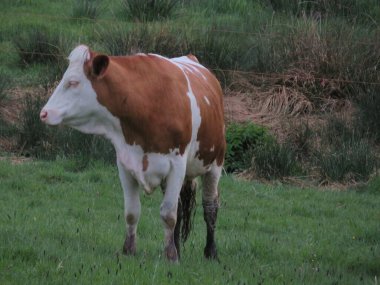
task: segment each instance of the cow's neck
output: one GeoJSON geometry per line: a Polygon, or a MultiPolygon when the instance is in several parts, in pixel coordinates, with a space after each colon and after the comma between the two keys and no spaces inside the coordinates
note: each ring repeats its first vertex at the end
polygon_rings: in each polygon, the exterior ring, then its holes
{"type": "Polygon", "coordinates": [[[115,117],[105,108],[101,105],[101,111],[97,115],[92,117],[86,121],[86,124],[75,126],[72,127],[84,133],[102,136],[109,140],[113,145],[117,153],[121,152],[125,145],[125,141],[119,119],[115,117]]]}

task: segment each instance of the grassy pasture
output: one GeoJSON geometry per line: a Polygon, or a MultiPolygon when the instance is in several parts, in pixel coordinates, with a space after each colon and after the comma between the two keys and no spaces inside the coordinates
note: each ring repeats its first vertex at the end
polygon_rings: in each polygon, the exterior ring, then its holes
{"type": "Polygon", "coordinates": [[[304,189],[280,185],[266,185],[238,180],[230,175],[221,179],[221,206],[217,228],[217,240],[221,263],[205,261],[202,255],[205,238],[205,230],[200,200],[198,203],[194,230],[185,246],[182,259],[179,265],[168,264],[162,257],[163,233],[159,216],[159,206],[162,194],[158,190],[151,196],[142,195],[142,215],[138,231],[138,253],[136,257],[119,256],[125,233],[123,217],[123,198],[115,167],[106,166],[98,162],[91,163],[86,169],[78,172],[74,161],[61,159],[54,162],[35,161],[16,165],[0,160],[0,284],[376,284],[380,274],[380,199],[377,181],[362,189],[342,192],[326,190],[304,189]]]}

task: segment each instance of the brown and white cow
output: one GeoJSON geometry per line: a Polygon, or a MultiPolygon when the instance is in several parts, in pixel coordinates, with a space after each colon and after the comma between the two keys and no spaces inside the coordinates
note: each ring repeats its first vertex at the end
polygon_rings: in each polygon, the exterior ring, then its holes
{"type": "Polygon", "coordinates": [[[195,177],[203,176],[203,198],[204,217],[207,227],[207,240],[204,253],[207,258],[216,258],[217,254],[214,238],[214,233],[218,204],[218,184],[224,159],[225,147],[223,100],[222,90],[216,78],[191,55],[182,57],[169,59],[155,54],[138,54],[131,56],[109,56],[93,52],[87,46],[81,45],[73,50],[69,56],[69,65],[60,83],[40,113],[40,117],[43,122],[50,125],[64,124],[85,133],[102,135],[111,141],[116,151],[120,181],[124,191],[125,215],[127,226],[127,234],[123,250],[127,254],[136,254],[136,230],[140,214],[140,188],[151,194],[157,186],[163,187],[164,196],[160,209],[160,214],[164,224],[165,240],[165,256],[172,261],[178,261],[179,251],[178,234],[175,238],[174,232],[176,227],[178,203],[181,190],[186,192],[195,177]]]}

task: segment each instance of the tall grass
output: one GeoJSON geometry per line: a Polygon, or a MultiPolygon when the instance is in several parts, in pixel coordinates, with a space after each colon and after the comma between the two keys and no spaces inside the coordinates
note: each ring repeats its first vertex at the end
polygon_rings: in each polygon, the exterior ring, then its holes
{"type": "Polygon", "coordinates": [[[2,101],[6,99],[8,95],[7,92],[7,91],[11,86],[12,85],[11,78],[8,74],[1,70],[0,71],[0,103],[1,105],[2,101]]]}
{"type": "Polygon", "coordinates": [[[354,21],[358,21],[373,22],[379,19],[380,11],[379,3],[375,0],[320,0],[312,1],[290,0],[262,0],[261,2],[272,7],[275,11],[286,12],[296,15],[303,15],[301,14],[313,15],[316,17],[334,17],[339,16],[354,21]]]}
{"type": "Polygon", "coordinates": [[[376,140],[376,142],[380,142],[380,86],[380,82],[378,85],[374,85],[366,86],[361,88],[357,88],[358,92],[356,103],[358,107],[358,112],[357,116],[358,118],[357,122],[357,126],[363,136],[364,135],[369,136],[376,140]]]}
{"type": "Polygon", "coordinates": [[[377,163],[376,158],[370,145],[364,140],[357,140],[353,139],[346,142],[338,148],[333,148],[329,150],[324,149],[317,154],[318,165],[320,169],[321,176],[327,180],[335,182],[360,181],[367,181],[370,176],[373,172],[377,163]]]}
{"type": "Polygon", "coordinates": [[[27,65],[35,63],[56,64],[61,64],[64,60],[65,45],[67,45],[67,40],[59,31],[51,29],[44,25],[29,25],[27,26],[19,26],[14,28],[12,41],[18,53],[21,63],[27,65]]]}
{"type": "Polygon", "coordinates": [[[179,0],[122,0],[122,7],[124,16],[128,19],[141,22],[146,22],[160,20],[168,18],[172,16],[175,10],[176,5],[178,4],[179,0]]]}
{"type": "Polygon", "coordinates": [[[165,56],[172,57],[182,55],[187,45],[184,35],[181,35],[181,31],[171,26],[165,26],[145,25],[137,24],[132,27],[126,24],[113,24],[113,25],[100,28],[96,36],[97,39],[106,50],[109,53],[113,55],[123,55],[132,54],[140,52],[149,53],[157,53],[165,56]]]}
{"type": "Polygon", "coordinates": [[[288,145],[284,144],[280,144],[275,141],[272,141],[267,143],[259,145],[253,149],[253,153],[252,166],[254,173],[259,177],[267,179],[279,179],[290,176],[293,176],[300,173],[300,167],[296,159],[296,154],[292,148],[288,145]]]}
{"type": "Polygon", "coordinates": [[[74,1],[73,2],[72,8],[72,12],[71,16],[75,19],[73,20],[90,19],[96,19],[98,16],[100,8],[99,5],[99,0],[76,0],[74,1]]]}

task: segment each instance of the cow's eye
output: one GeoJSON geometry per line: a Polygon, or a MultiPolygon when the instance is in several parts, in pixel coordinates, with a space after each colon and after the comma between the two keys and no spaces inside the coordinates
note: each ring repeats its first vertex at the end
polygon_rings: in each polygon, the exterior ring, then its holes
{"type": "Polygon", "coordinates": [[[68,88],[73,87],[77,87],[79,85],[79,81],[71,80],[70,80],[67,85],[68,88]]]}

